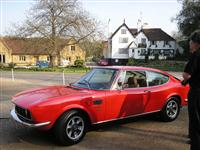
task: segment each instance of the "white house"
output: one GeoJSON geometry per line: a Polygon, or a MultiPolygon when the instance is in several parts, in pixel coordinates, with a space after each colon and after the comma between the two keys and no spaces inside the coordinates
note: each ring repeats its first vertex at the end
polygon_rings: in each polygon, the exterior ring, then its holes
{"type": "Polygon", "coordinates": [[[145,56],[148,56],[149,59],[155,59],[157,56],[157,59],[165,59],[169,57],[172,58],[175,56],[176,52],[176,41],[169,35],[161,29],[160,28],[156,28],[140,29],[138,32],[138,29],[134,28],[129,28],[124,22],[111,36],[108,41],[108,46],[106,50],[105,48],[104,54],[104,58],[108,59],[111,64],[126,64],[129,58],[140,59],[145,59],[145,56]]]}

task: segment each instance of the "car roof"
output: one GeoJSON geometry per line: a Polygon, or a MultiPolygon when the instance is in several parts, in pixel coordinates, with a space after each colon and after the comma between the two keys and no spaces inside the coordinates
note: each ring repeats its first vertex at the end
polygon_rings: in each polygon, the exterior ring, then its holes
{"type": "Polygon", "coordinates": [[[101,68],[110,69],[125,70],[138,70],[151,71],[160,73],[170,76],[168,75],[171,75],[166,72],[158,69],[150,68],[139,66],[96,66],[93,68],[101,68]]]}

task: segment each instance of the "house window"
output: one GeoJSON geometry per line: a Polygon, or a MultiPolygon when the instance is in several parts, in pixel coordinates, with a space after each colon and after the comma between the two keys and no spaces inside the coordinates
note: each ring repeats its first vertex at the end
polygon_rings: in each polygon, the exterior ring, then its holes
{"type": "Polygon", "coordinates": [[[26,56],[19,56],[19,61],[26,61],[26,56]]]}
{"type": "Polygon", "coordinates": [[[76,60],[80,60],[80,56],[76,56],[76,60]]]}
{"type": "Polygon", "coordinates": [[[144,46],[146,44],[146,40],[147,39],[143,38],[142,37],[141,42],[144,46]]]}
{"type": "Polygon", "coordinates": [[[121,29],[121,34],[126,34],[126,29],[121,29]]]}
{"type": "Polygon", "coordinates": [[[140,54],[141,56],[145,56],[147,53],[146,49],[141,49],[140,54]]]}
{"type": "Polygon", "coordinates": [[[151,41],[151,45],[156,45],[156,41],[151,41]]]}
{"type": "Polygon", "coordinates": [[[73,44],[71,47],[71,51],[75,51],[75,46],[73,44]]]}
{"type": "Polygon", "coordinates": [[[1,55],[0,53],[0,63],[5,63],[5,55],[1,55]]]}
{"type": "Polygon", "coordinates": [[[50,57],[48,55],[47,57],[47,61],[50,61],[50,57]]]}
{"type": "Polygon", "coordinates": [[[119,41],[119,43],[128,43],[128,38],[121,38],[120,36],[119,41]]]}
{"type": "Polygon", "coordinates": [[[127,48],[119,48],[119,54],[127,54],[128,50],[127,48]]]}
{"type": "Polygon", "coordinates": [[[71,57],[66,57],[66,60],[71,61],[71,57]]]}
{"type": "Polygon", "coordinates": [[[169,41],[164,41],[164,48],[165,46],[165,45],[169,45],[169,41]]]}

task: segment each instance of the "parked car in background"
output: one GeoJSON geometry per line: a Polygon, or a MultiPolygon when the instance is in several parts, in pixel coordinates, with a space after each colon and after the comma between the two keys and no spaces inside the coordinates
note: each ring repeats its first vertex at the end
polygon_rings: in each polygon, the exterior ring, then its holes
{"type": "Polygon", "coordinates": [[[103,59],[99,61],[98,64],[100,66],[108,66],[109,64],[108,60],[107,59],[103,59]]]}
{"type": "Polygon", "coordinates": [[[38,66],[40,68],[45,68],[49,67],[49,62],[47,61],[38,61],[36,62],[36,66],[38,66]]]}
{"type": "Polygon", "coordinates": [[[70,61],[68,60],[62,60],[61,63],[61,67],[65,67],[70,66],[70,61]]]}
{"type": "Polygon", "coordinates": [[[84,137],[88,129],[91,125],[142,115],[153,113],[158,113],[161,117],[163,121],[174,121],[178,116],[180,111],[180,107],[187,105],[187,97],[189,86],[182,86],[178,79],[167,73],[159,70],[141,67],[114,66],[110,67],[98,67],[93,69],[73,84],[66,86],[53,86],[41,88],[36,88],[19,93],[13,97],[12,101],[16,107],[11,112],[11,116],[18,122],[27,126],[39,128],[47,130],[53,129],[55,136],[60,143],[64,145],[71,145],[80,142],[84,137]]]}

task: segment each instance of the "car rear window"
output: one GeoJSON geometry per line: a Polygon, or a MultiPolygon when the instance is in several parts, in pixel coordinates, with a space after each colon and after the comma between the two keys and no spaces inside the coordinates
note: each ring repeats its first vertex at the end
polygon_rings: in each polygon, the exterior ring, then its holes
{"type": "Polygon", "coordinates": [[[169,78],[168,76],[160,73],[149,71],[147,71],[147,77],[148,85],[151,86],[156,86],[164,84],[168,82],[169,78]]]}

